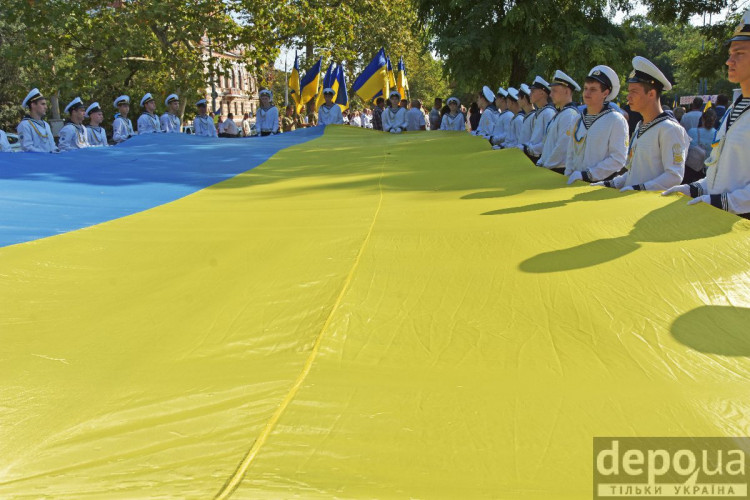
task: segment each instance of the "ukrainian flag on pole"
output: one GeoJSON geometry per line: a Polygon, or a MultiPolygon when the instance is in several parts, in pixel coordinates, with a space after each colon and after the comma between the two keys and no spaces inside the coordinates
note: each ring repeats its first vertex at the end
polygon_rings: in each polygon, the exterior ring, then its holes
{"type": "Polygon", "coordinates": [[[301,82],[301,104],[306,104],[315,97],[318,92],[322,59],[321,57],[316,64],[311,69],[307,71],[301,82]]]}
{"type": "Polygon", "coordinates": [[[335,91],[337,91],[334,102],[340,106],[343,111],[347,110],[349,106],[348,101],[348,96],[343,66],[339,65],[336,72],[334,87],[333,87],[335,91]]]}
{"type": "Polygon", "coordinates": [[[370,101],[379,95],[388,84],[387,67],[387,61],[383,47],[380,50],[355,81],[352,88],[353,93],[359,96],[365,101],[370,101]]]}
{"type": "Polygon", "coordinates": [[[407,98],[409,88],[407,79],[406,74],[404,61],[402,56],[399,61],[397,68],[396,81],[396,88],[403,98],[407,98]]]}
{"type": "MultiPolygon", "coordinates": [[[[324,97],[322,91],[322,89],[329,88],[333,88],[332,82],[335,78],[335,74],[336,64],[332,61],[329,65],[325,75],[323,79],[322,88],[318,95],[317,99],[315,104],[316,110],[324,103],[324,97]]],[[[334,87],[334,91],[336,90],[334,87]]]]}
{"type": "Polygon", "coordinates": [[[301,102],[299,66],[298,61],[298,56],[295,51],[295,59],[293,68],[291,74],[289,78],[289,87],[292,98],[295,104],[295,109],[298,114],[302,112],[301,111],[303,106],[301,102]]]}

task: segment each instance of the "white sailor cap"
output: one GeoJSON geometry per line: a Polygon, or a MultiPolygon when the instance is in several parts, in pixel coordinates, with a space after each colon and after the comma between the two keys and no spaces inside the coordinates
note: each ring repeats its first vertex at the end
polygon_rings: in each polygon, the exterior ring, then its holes
{"type": "Polygon", "coordinates": [[[29,92],[25,98],[22,103],[22,107],[26,107],[32,103],[40,99],[44,98],[39,89],[35,88],[29,92]]]}
{"type": "Polygon", "coordinates": [[[102,110],[98,102],[94,102],[86,109],[85,116],[88,117],[93,113],[102,111],[102,110]]]}
{"type": "Polygon", "coordinates": [[[611,93],[607,96],[606,101],[613,101],[619,93],[620,89],[620,85],[619,78],[614,70],[608,66],[604,65],[597,65],[591,70],[587,76],[587,79],[592,79],[601,83],[605,89],[611,89],[611,93]]]}
{"type": "Polygon", "coordinates": [[[508,91],[501,87],[497,89],[496,97],[508,98],[508,91]]]}
{"type": "Polygon", "coordinates": [[[508,95],[507,97],[517,102],[519,98],[518,90],[513,87],[510,87],[507,89],[508,95]]]}
{"type": "Polygon", "coordinates": [[[113,104],[115,108],[123,104],[129,104],[130,102],[130,97],[126,95],[122,95],[116,99],[115,100],[113,104]]]}
{"type": "Polygon", "coordinates": [[[451,96],[453,97],[448,98],[446,102],[446,104],[450,105],[452,101],[453,102],[457,104],[455,105],[460,105],[460,101],[457,97],[451,96]]]}
{"type": "Polygon", "coordinates": [[[531,93],[531,91],[528,85],[524,83],[522,83],[519,87],[518,93],[520,98],[520,94],[524,94],[528,97],[530,97],[531,93]]]}
{"type": "Polygon", "coordinates": [[[176,94],[170,94],[165,100],[165,105],[169,105],[171,102],[175,101],[179,101],[179,96],[176,94]]]}
{"type": "Polygon", "coordinates": [[[328,87],[330,88],[325,88],[322,93],[325,95],[327,94],[334,95],[335,93],[335,92],[332,88],[328,87]]]}
{"type": "Polygon", "coordinates": [[[550,83],[550,87],[560,85],[566,86],[575,92],[581,90],[580,85],[568,75],[560,70],[556,70],[556,71],[553,77],[553,81],[550,83]]]}
{"type": "Polygon", "coordinates": [[[77,97],[71,101],[64,109],[64,112],[67,113],[76,109],[85,107],[80,97],[77,97]]]}
{"type": "Polygon", "coordinates": [[[389,99],[394,96],[396,96],[400,99],[399,100],[401,99],[401,95],[398,91],[394,90],[395,91],[391,91],[389,95],[389,99]]]}
{"type": "Polygon", "coordinates": [[[270,98],[272,98],[273,94],[271,90],[267,89],[264,89],[259,92],[259,96],[266,95],[270,98]]]}
{"type": "Polygon", "coordinates": [[[632,59],[633,70],[630,74],[627,81],[629,83],[647,83],[653,85],[658,91],[668,91],[672,89],[672,85],[660,69],[645,57],[637,56],[632,59]]]}
{"type": "Polygon", "coordinates": [[[140,106],[143,107],[145,104],[154,100],[151,94],[152,93],[146,93],[142,98],[140,102],[140,106]]]}
{"type": "Polygon", "coordinates": [[[488,86],[484,86],[482,89],[482,93],[481,94],[485,99],[491,103],[493,103],[495,99],[495,94],[488,86]]]}
{"type": "Polygon", "coordinates": [[[734,32],[732,38],[727,41],[728,44],[734,41],[750,41],[750,8],[743,14],[740,24],[736,27],[734,32]]]}
{"type": "Polygon", "coordinates": [[[548,94],[550,91],[550,84],[540,76],[536,76],[535,79],[530,87],[532,89],[540,89],[546,91],[548,94]]]}
{"type": "Polygon", "coordinates": [[[207,103],[206,99],[200,99],[200,100],[196,102],[196,106],[199,107],[203,106],[207,106],[207,103]]]}

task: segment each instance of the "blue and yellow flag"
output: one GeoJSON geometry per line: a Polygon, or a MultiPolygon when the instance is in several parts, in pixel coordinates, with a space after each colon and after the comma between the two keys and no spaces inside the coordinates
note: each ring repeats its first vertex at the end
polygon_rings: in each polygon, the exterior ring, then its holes
{"type": "Polygon", "coordinates": [[[332,61],[329,65],[322,82],[320,91],[318,94],[315,105],[316,109],[320,107],[324,102],[324,98],[322,90],[326,88],[333,88],[333,82],[335,79],[336,64],[332,61]]]}
{"type": "Polygon", "coordinates": [[[343,66],[339,65],[337,68],[334,85],[333,87],[336,92],[334,102],[340,106],[343,111],[347,110],[349,106],[348,100],[348,96],[343,66]]]}
{"type": "Polygon", "coordinates": [[[300,103],[304,105],[315,97],[318,92],[320,76],[320,72],[322,63],[322,58],[320,58],[311,69],[307,71],[301,82],[301,99],[300,103]]]}
{"type": "Polygon", "coordinates": [[[301,102],[301,88],[299,70],[298,56],[295,51],[295,57],[294,66],[290,75],[289,80],[289,87],[290,93],[295,104],[295,109],[298,114],[302,112],[301,111],[303,106],[301,102]]]}
{"type": "Polygon", "coordinates": [[[396,79],[396,87],[398,91],[404,98],[408,98],[407,96],[409,88],[406,73],[404,61],[402,56],[399,61],[397,68],[396,79]]]}
{"type": "Polygon", "coordinates": [[[371,101],[388,86],[387,67],[387,61],[383,47],[382,47],[372,60],[354,82],[352,92],[361,97],[365,101],[371,101]]]}

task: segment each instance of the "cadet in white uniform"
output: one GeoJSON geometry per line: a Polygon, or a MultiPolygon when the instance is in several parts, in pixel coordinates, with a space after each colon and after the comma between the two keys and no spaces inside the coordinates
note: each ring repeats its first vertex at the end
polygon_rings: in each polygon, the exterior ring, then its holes
{"type": "Polygon", "coordinates": [[[271,103],[272,95],[272,91],[265,89],[260,91],[259,96],[260,94],[261,107],[257,110],[256,117],[256,128],[259,132],[261,136],[266,136],[279,133],[279,122],[278,109],[271,103]]]}
{"type": "Polygon", "coordinates": [[[477,103],[482,111],[478,127],[472,134],[485,138],[491,142],[499,114],[495,105],[495,94],[488,86],[484,86],[479,95],[477,103]]]}
{"type": "Polygon", "coordinates": [[[541,77],[537,76],[531,86],[531,98],[532,104],[537,108],[534,112],[534,118],[532,132],[529,140],[518,147],[535,163],[540,159],[542,152],[545,137],[546,137],[548,126],[556,114],[556,110],[550,98],[551,89],[549,83],[541,77]]]}
{"type": "Polygon", "coordinates": [[[750,220],[750,165],[747,160],[747,154],[750,143],[750,107],[750,8],[743,16],[742,22],[736,29],[733,36],[729,41],[729,56],[727,61],[729,81],[740,85],[742,93],[726,113],[716,134],[714,147],[707,163],[707,173],[705,178],[688,185],[674,186],[662,194],[666,195],[677,192],[693,198],[688,204],[706,203],[750,220]]]}
{"type": "Polygon", "coordinates": [[[218,133],[212,118],[207,114],[207,101],[204,99],[200,99],[196,104],[198,112],[194,120],[194,132],[196,136],[211,137],[218,137],[218,133]]]}
{"type": "Polygon", "coordinates": [[[505,148],[511,148],[517,146],[523,123],[523,121],[525,114],[520,106],[519,98],[520,98],[518,90],[513,87],[508,87],[508,109],[514,114],[508,125],[506,135],[500,147],[505,148]]]}
{"type": "Polygon", "coordinates": [[[660,103],[662,90],[671,90],[672,86],[666,77],[653,63],[637,55],[632,62],[634,68],[627,81],[629,93],[627,99],[631,109],[644,116],[631,138],[626,166],[627,172],[609,181],[604,181],[596,184],[616,188],[622,191],[637,190],[664,190],[680,184],[685,174],[685,160],[690,141],[688,134],[671,112],[664,112],[660,103]]]}
{"type": "Polygon", "coordinates": [[[466,131],[466,126],[464,114],[460,110],[460,100],[455,97],[451,97],[447,100],[447,104],[450,110],[449,112],[443,115],[440,126],[440,130],[453,131],[466,131]]]}
{"type": "Polygon", "coordinates": [[[129,112],[130,97],[126,95],[122,95],[114,101],[114,106],[118,111],[119,115],[116,115],[113,125],[113,140],[116,144],[124,141],[135,135],[131,121],[127,116],[129,112]]]}
{"type": "Polygon", "coordinates": [[[324,103],[319,107],[318,114],[318,126],[324,126],[332,124],[343,125],[344,123],[341,107],[333,102],[333,98],[336,92],[331,88],[325,88],[323,91],[324,103]]]}
{"type": "Polygon", "coordinates": [[[46,99],[37,88],[31,90],[22,103],[22,107],[28,107],[29,112],[17,127],[17,131],[23,152],[37,152],[54,153],[58,152],[50,126],[43,118],[46,115],[47,105],[46,99]]]}
{"type": "Polygon", "coordinates": [[[537,163],[538,166],[547,168],[561,174],[565,172],[565,165],[568,148],[571,142],[572,130],[580,115],[576,105],[572,101],[573,93],[581,90],[579,85],[569,76],[562,71],[557,70],[550,85],[551,91],[550,95],[557,111],[548,127],[543,146],[541,157],[537,163]]]}
{"type": "Polygon", "coordinates": [[[595,182],[612,178],[622,170],[625,164],[628,144],[628,125],[622,114],[610,105],[620,91],[619,77],[609,66],[600,65],[593,68],[585,79],[583,97],[585,106],[573,128],[572,141],[569,145],[565,166],[565,174],[568,178],[568,185],[580,179],[587,182],[595,182]]]}
{"type": "Polygon", "coordinates": [[[523,145],[530,142],[533,131],[535,116],[535,109],[531,101],[531,90],[529,86],[525,84],[521,84],[519,88],[519,104],[524,112],[523,121],[516,137],[517,141],[514,146],[520,149],[523,149],[523,145]]]}
{"type": "Polygon", "coordinates": [[[147,93],[141,98],[140,105],[143,111],[137,122],[138,132],[139,135],[150,133],[162,133],[159,117],[155,113],[156,104],[151,94],[147,93]]]}
{"type": "Polygon", "coordinates": [[[181,122],[179,115],[180,102],[177,94],[170,94],[165,100],[165,105],[167,106],[167,110],[160,118],[160,122],[161,130],[166,133],[181,133],[182,129],[181,122]]]}
{"type": "Polygon", "coordinates": [[[406,113],[406,109],[400,107],[401,94],[397,91],[392,91],[389,96],[390,106],[382,112],[383,131],[397,134],[405,131],[407,126],[406,113]]]}
{"type": "Polygon", "coordinates": [[[6,133],[2,130],[0,130],[0,152],[12,152],[12,150],[8,140],[7,137],[6,133]]]}
{"type": "Polygon", "coordinates": [[[493,145],[493,149],[499,149],[499,147],[506,139],[508,135],[511,121],[515,115],[509,108],[509,97],[508,91],[501,87],[500,87],[496,93],[495,102],[498,112],[495,129],[491,141],[493,145]]]}
{"type": "Polygon", "coordinates": [[[86,128],[88,141],[91,147],[104,147],[108,146],[107,136],[104,128],[100,126],[103,121],[103,112],[98,102],[94,102],[87,108],[85,116],[89,118],[90,122],[89,126],[86,128]]]}
{"type": "Polygon", "coordinates": [[[84,105],[80,97],[77,97],[67,105],[64,112],[69,114],[70,118],[60,131],[59,138],[59,147],[60,151],[68,151],[90,147],[88,140],[86,129],[83,124],[85,112],[84,105]]]}

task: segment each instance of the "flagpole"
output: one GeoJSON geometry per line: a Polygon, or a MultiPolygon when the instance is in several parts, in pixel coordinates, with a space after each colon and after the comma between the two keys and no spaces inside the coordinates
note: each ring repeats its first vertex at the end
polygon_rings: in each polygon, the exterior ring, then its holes
{"type": "Polygon", "coordinates": [[[285,106],[288,106],[289,102],[289,76],[287,71],[288,63],[288,54],[286,54],[285,57],[285,106]]]}

